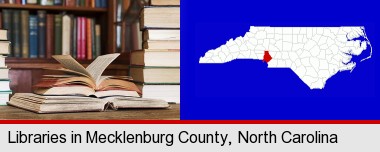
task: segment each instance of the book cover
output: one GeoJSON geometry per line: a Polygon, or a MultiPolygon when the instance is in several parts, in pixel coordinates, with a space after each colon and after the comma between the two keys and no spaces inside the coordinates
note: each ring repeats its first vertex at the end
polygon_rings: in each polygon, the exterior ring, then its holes
{"type": "Polygon", "coordinates": [[[55,41],[53,40],[55,39],[54,32],[54,15],[52,14],[48,14],[47,17],[46,26],[47,30],[46,35],[48,39],[45,41],[47,41],[46,44],[46,58],[50,59],[51,57],[52,59],[52,56],[55,50],[53,49],[55,49],[54,44],[55,41]]]}
{"type": "Polygon", "coordinates": [[[86,30],[87,24],[86,24],[87,22],[85,17],[81,17],[81,28],[80,26],[81,30],[81,47],[80,52],[81,56],[80,59],[86,59],[86,52],[87,48],[86,44],[87,40],[86,35],[86,30]]]}
{"type": "Polygon", "coordinates": [[[46,52],[46,11],[42,11],[40,10],[37,12],[38,16],[38,49],[39,53],[38,54],[40,58],[45,58],[46,52]]]}
{"type": "Polygon", "coordinates": [[[38,23],[38,19],[37,15],[30,15],[29,18],[29,46],[30,52],[29,57],[32,58],[37,58],[38,56],[38,23]]]}
{"type": "MultiPolygon", "coordinates": [[[[3,18],[2,25],[3,29],[9,30],[8,31],[7,36],[8,40],[12,40],[12,32],[13,34],[12,30],[13,30],[11,25],[12,23],[11,16],[12,10],[8,9],[3,9],[2,12],[2,20],[3,18]]],[[[14,44],[10,44],[11,48],[10,52],[12,52],[12,45],[14,44]]],[[[8,56],[12,56],[12,54],[11,54],[8,56]]]]}
{"type": "Polygon", "coordinates": [[[13,36],[11,40],[13,49],[13,53],[14,57],[21,57],[21,23],[21,11],[19,10],[14,10],[12,13],[12,20],[13,18],[12,27],[13,29],[12,34],[13,36]]]}
{"type": "Polygon", "coordinates": [[[77,25],[76,26],[77,31],[76,35],[77,33],[76,39],[77,43],[76,44],[76,52],[77,50],[76,55],[77,53],[76,57],[79,59],[81,59],[81,51],[82,45],[81,47],[82,43],[82,39],[81,34],[82,34],[82,30],[81,25],[82,27],[82,22],[81,17],[77,17],[76,19],[77,23],[76,21],[77,25]]]}
{"type": "Polygon", "coordinates": [[[95,27],[95,44],[96,56],[100,56],[101,54],[101,28],[99,24],[96,24],[95,27]]]}
{"type": "Polygon", "coordinates": [[[21,49],[23,59],[24,58],[28,58],[29,56],[29,11],[25,10],[24,10],[22,11],[21,12],[21,40],[22,44],[21,49]]]}
{"type": "Polygon", "coordinates": [[[71,19],[69,15],[64,15],[62,18],[62,55],[70,55],[70,49],[71,43],[70,45],[71,39],[71,19]]]}
{"type": "Polygon", "coordinates": [[[77,21],[76,17],[72,16],[71,17],[72,22],[71,25],[71,31],[72,29],[71,34],[71,55],[74,57],[72,58],[77,58],[77,45],[76,47],[77,43],[77,21]]]}
{"type": "Polygon", "coordinates": [[[58,14],[54,16],[54,31],[55,35],[53,36],[55,36],[54,40],[55,48],[55,53],[53,54],[57,55],[61,55],[62,53],[62,15],[60,14],[58,14]]]}

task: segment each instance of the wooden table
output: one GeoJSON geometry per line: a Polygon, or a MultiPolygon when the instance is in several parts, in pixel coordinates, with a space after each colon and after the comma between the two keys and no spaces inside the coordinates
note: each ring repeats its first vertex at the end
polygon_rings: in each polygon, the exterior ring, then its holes
{"type": "Polygon", "coordinates": [[[179,119],[180,109],[180,104],[171,104],[171,107],[167,109],[120,109],[117,111],[95,112],[70,113],[46,114],[38,114],[24,110],[9,106],[0,106],[0,119],[5,119],[9,120],[13,119],[32,120],[132,120],[130,119],[137,120],[160,120],[179,119]]]}

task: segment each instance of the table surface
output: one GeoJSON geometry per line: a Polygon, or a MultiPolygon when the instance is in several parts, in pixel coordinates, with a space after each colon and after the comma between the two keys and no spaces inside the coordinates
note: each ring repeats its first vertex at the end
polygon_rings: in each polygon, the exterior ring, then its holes
{"type": "Polygon", "coordinates": [[[11,120],[15,120],[19,119],[26,120],[171,120],[175,120],[179,119],[180,109],[180,104],[171,104],[169,109],[120,109],[116,111],[94,112],[69,113],[45,114],[38,114],[10,106],[0,106],[0,119],[11,120]]]}

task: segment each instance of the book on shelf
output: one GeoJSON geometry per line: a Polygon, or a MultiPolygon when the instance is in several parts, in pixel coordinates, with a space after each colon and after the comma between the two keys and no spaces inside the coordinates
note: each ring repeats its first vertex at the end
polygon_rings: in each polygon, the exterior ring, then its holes
{"type": "Polygon", "coordinates": [[[22,10],[21,13],[21,27],[20,31],[21,39],[21,57],[26,58],[30,57],[29,56],[29,11],[25,10],[22,10]]]}
{"type": "Polygon", "coordinates": [[[103,55],[98,57],[86,68],[85,68],[69,55],[58,55],[52,56],[65,68],[55,69],[48,69],[51,70],[60,71],[68,74],[66,75],[45,75],[41,81],[34,85],[34,93],[42,95],[72,95],[93,96],[97,97],[114,96],[116,95],[121,96],[130,96],[139,97],[140,92],[136,85],[132,82],[130,78],[125,76],[102,76],[103,72],[109,64],[120,55],[116,53],[117,54],[113,54],[103,55]]]}
{"type": "Polygon", "coordinates": [[[25,5],[30,4],[46,6],[71,6],[82,7],[101,8],[105,8],[109,5],[107,5],[108,0],[1,0],[0,3],[5,4],[14,4],[25,5]]]}
{"type": "Polygon", "coordinates": [[[46,52],[46,11],[39,10],[38,12],[37,10],[38,21],[38,25],[37,23],[38,29],[38,48],[38,57],[41,58],[45,58],[46,52]]]}
{"type": "MultiPolygon", "coordinates": [[[[38,19],[37,15],[30,15],[29,18],[29,57],[32,58],[37,58],[38,56],[38,23],[38,19]]],[[[49,41],[50,43],[51,45],[51,41],[49,41]]]]}
{"type": "Polygon", "coordinates": [[[180,4],[180,0],[150,0],[150,5],[155,6],[179,6],[180,4]]]}
{"type": "Polygon", "coordinates": [[[130,72],[129,70],[130,75],[133,79],[133,81],[141,83],[152,84],[179,84],[180,82],[180,68],[178,67],[167,67],[149,66],[151,67],[145,66],[139,66],[131,65],[130,68],[130,72]]]}
{"type": "Polygon", "coordinates": [[[70,16],[66,14],[62,16],[62,30],[61,28],[62,34],[60,37],[62,38],[61,47],[62,55],[70,55],[71,38],[71,34],[70,36],[72,30],[71,29],[71,20],[70,16]]]}
{"type": "Polygon", "coordinates": [[[51,59],[53,54],[55,53],[55,47],[54,49],[55,40],[55,36],[56,32],[54,30],[56,29],[54,28],[55,22],[55,16],[52,14],[47,14],[46,21],[46,38],[47,36],[46,45],[46,58],[51,59]]]}
{"type": "Polygon", "coordinates": [[[141,29],[150,28],[156,29],[165,28],[175,28],[179,29],[180,27],[180,7],[167,6],[161,7],[157,7],[147,6],[142,10],[140,19],[140,23],[141,29]]]}
{"type": "Polygon", "coordinates": [[[12,50],[11,52],[12,56],[17,57],[21,57],[21,31],[20,33],[21,27],[20,21],[21,19],[21,11],[19,10],[15,10],[13,11],[12,12],[12,35],[11,39],[12,45],[12,50]]]}
{"type": "Polygon", "coordinates": [[[88,97],[70,96],[43,96],[30,93],[16,93],[10,100],[7,104],[13,106],[23,109],[31,111],[37,113],[52,113],[75,112],[103,111],[110,110],[126,109],[145,108],[168,108],[169,104],[165,101],[161,100],[153,99],[126,97],[117,97],[103,98],[101,99],[88,97]]]}
{"type": "Polygon", "coordinates": [[[62,16],[61,14],[57,14],[55,15],[54,16],[54,37],[55,35],[54,40],[54,50],[55,50],[54,54],[57,55],[62,54],[62,32],[63,34],[62,29],[62,16]]]}
{"type": "Polygon", "coordinates": [[[147,66],[154,66],[179,67],[180,65],[180,51],[178,50],[160,49],[156,50],[152,49],[147,49],[143,50],[131,51],[131,59],[130,61],[132,65],[147,66]]]}

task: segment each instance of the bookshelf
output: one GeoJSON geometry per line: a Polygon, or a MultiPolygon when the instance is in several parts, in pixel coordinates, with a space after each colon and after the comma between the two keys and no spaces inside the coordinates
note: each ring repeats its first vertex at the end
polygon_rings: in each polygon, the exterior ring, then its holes
{"type": "MultiPolygon", "coordinates": [[[[101,54],[116,53],[116,18],[117,0],[107,0],[107,8],[98,8],[78,6],[51,6],[33,5],[25,4],[27,5],[15,4],[0,4],[0,10],[6,9],[19,10],[27,10],[30,12],[35,14],[38,10],[43,10],[48,13],[55,14],[64,13],[94,18],[101,27],[101,54]]],[[[54,59],[42,58],[25,58],[7,57],[6,62],[7,66],[11,69],[9,75],[11,82],[11,88],[15,94],[15,92],[32,92],[32,86],[40,79],[43,74],[51,74],[53,73],[48,73],[42,68],[57,68],[61,66],[54,59]]],[[[105,72],[105,74],[114,75],[128,75],[129,54],[123,53],[105,72]]],[[[82,59],[77,61],[87,67],[93,60],[82,59]]],[[[129,0],[125,0],[124,3],[129,3],[129,0]]]]}

